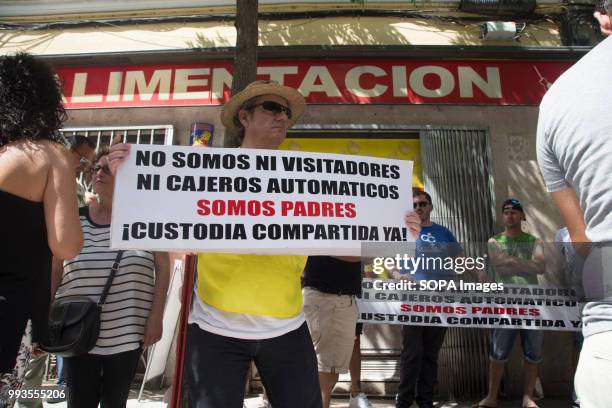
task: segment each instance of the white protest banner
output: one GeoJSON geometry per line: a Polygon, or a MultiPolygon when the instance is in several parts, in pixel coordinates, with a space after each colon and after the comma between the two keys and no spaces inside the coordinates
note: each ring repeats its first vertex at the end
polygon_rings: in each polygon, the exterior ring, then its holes
{"type": "Polygon", "coordinates": [[[358,300],[359,322],[454,327],[489,328],[511,328],[545,330],[576,331],[581,330],[581,317],[582,304],[577,301],[572,290],[531,285],[520,285],[502,284],[501,291],[498,283],[481,284],[464,281],[412,281],[364,279],[362,297],[358,300]]]}
{"type": "Polygon", "coordinates": [[[252,149],[213,149],[173,146],[133,145],[129,156],[117,173],[113,203],[111,242],[112,248],[179,251],[322,255],[360,255],[361,242],[392,242],[415,241],[404,225],[404,215],[412,209],[412,162],[359,156],[252,149]]]}

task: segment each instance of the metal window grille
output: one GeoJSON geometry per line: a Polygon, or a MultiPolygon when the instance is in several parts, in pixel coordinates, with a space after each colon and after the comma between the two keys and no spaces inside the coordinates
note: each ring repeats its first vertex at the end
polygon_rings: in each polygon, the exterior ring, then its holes
{"type": "MultiPolygon", "coordinates": [[[[155,126],[134,126],[112,127],[84,127],[64,128],[59,130],[64,137],[79,136],[83,136],[92,140],[96,146],[96,151],[103,147],[107,147],[116,136],[121,136],[123,143],[141,144],[172,145],[173,141],[173,125],[157,125],[155,126]]],[[[78,178],[86,187],[88,191],[91,189],[89,176],[85,174],[80,174],[78,178]]]]}
{"type": "MultiPolygon", "coordinates": [[[[476,245],[480,242],[486,242],[494,233],[495,213],[492,166],[487,130],[481,130],[454,128],[426,128],[420,134],[423,163],[423,172],[425,189],[432,197],[434,208],[432,212],[432,220],[446,226],[453,231],[459,242],[476,245]]],[[[471,256],[482,248],[468,246],[465,250],[471,256]]]]}
{"type": "MultiPolygon", "coordinates": [[[[424,128],[420,134],[425,189],[432,197],[433,205],[432,220],[448,227],[462,244],[467,256],[479,256],[486,252],[486,241],[494,233],[495,210],[491,156],[488,134],[487,130],[455,128],[424,128]]],[[[477,398],[486,394],[486,376],[488,364],[488,330],[449,328],[439,358],[439,379],[451,398],[477,398]]]]}
{"type": "Polygon", "coordinates": [[[155,126],[133,126],[111,127],[78,127],[61,129],[60,131],[64,137],[75,136],[84,136],[91,139],[95,142],[97,151],[100,147],[109,146],[111,141],[117,136],[121,136],[124,143],[142,144],[172,145],[173,141],[173,125],[157,125],[155,126]]]}

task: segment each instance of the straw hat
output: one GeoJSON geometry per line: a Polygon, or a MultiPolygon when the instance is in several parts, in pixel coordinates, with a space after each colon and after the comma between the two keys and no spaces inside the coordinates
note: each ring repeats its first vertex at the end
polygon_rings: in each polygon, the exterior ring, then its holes
{"type": "Polygon", "coordinates": [[[248,86],[238,93],[230,98],[230,99],[223,107],[221,111],[221,121],[226,128],[236,129],[237,127],[234,121],[241,106],[249,99],[262,95],[276,95],[282,97],[287,101],[292,112],[292,116],[289,120],[288,127],[290,127],[301,117],[305,110],[306,103],[304,98],[296,89],[282,85],[275,81],[263,80],[251,82],[248,86]]]}

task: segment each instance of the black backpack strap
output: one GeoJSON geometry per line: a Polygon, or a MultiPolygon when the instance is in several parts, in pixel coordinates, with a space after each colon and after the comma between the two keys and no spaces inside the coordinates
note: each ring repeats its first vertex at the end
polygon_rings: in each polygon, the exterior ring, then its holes
{"type": "Polygon", "coordinates": [[[123,250],[119,250],[117,254],[116,258],[112,266],[110,274],[107,280],[102,293],[98,302],[98,306],[102,306],[104,304],[109,291],[112,284],[112,282],[117,271],[118,270],[120,261],[124,252],[123,250]]]}

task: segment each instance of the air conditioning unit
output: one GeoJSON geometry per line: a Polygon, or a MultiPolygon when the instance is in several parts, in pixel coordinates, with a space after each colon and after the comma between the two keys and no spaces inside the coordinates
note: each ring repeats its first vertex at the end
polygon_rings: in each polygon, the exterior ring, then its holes
{"type": "Polygon", "coordinates": [[[502,40],[506,41],[513,40],[517,37],[517,28],[515,22],[510,22],[490,21],[481,25],[481,39],[486,40],[502,40]]]}

